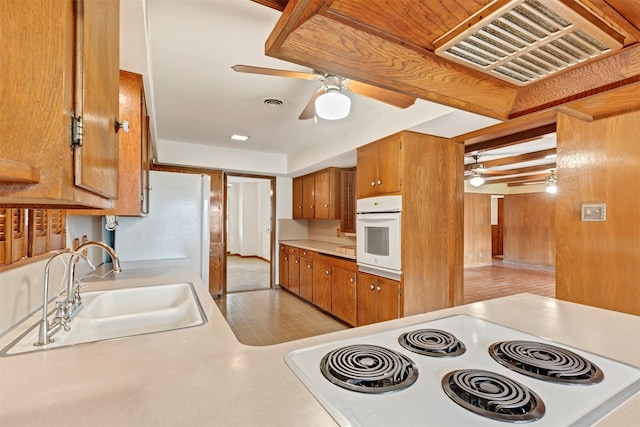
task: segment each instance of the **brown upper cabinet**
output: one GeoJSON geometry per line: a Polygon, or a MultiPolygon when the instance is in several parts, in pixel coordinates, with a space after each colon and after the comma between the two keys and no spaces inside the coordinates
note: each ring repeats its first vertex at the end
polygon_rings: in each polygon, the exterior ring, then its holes
{"type": "Polygon", "coordinates": [[[0,159],[0,206],[46,205],[64,207],[88,207],[111,208],[111,199],[118,197],[118,141],[115,125],[118,115],[119,29],[119,1],[90,1],[60,0],[40,3],[11,1],[0,2],[0,15],[3,21],[0,30],[0,39],[4,42],[1,70],[5,83],[0,101],[0,139],[2,146],[0,159]]]}
{"type": "Polygon", "coordinates": [[[315,173],[302,176],[293,179],[293,219],[341,219],[341,169],[337,168],[328,168],[315,173]]]}
{"type": "Polygon", "coordinates": [[[103,210],[76,210],[68,212],[69,214],[90,215],[105,215],[138,216],[148,213],[149,205],[148,199],[149,185],[150,151],[150,134],[148,124],[148,119],[142,75],[121,70],[119,85],[119,119],[128,123],[128,131],[119,130],[118,134],[119,142],[119,171],[118,188],[119,198],[114,201],[113,209],[103,210]]]}
{"type": "Polygon", "coordinates": [[[402,142],[400,134],[395,134],[357,149],[357,198],[363,198],[377,195],[399,193],[401,189],[401,180],[400,176],[401,166],[401,156],[402,142]]]}

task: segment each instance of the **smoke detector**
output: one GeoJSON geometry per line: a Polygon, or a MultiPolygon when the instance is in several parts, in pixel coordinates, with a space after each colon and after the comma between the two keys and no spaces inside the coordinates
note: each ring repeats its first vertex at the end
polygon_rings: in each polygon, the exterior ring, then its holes
{"type": "Polygon", "coordinates": [[[608,53],[621,49],[624,37],[578,3],[570,7],[559,0],[516,0],[484,16],[477,14],[437,41],[435,51],[438,56],[466,65],[508,82],[521,86],[534,82],[608,53]]]}

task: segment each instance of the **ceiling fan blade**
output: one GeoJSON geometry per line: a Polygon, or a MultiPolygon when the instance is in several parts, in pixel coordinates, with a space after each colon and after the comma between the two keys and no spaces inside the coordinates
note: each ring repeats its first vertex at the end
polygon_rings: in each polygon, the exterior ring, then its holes
{"type": "Polygon", "coordinates": [[[307,80],[317,80],[323,77],[314,73],[283,70],[259,67],[244,65],[233,65],[232,69],[237,72],[266,75],[295,78],[307,80]]]}
{"type": "Polygon", "coordinates": [[[317,97],[324,93],[326,90],[324,86],[323,86],[317,90],[311,98],[307,104],[299,117],[300,120],[304,120],[311,119],[315,117],[315,101],[317,97]]]}
{"type": "Polygon", "coordinates": [[[406,108],[414,104],[416,99],[415,97],[410,96],[371,85],[351,80],[345,80],[344,86],[351,91],[358,94],[392,105],[399,108],[406,108]]]}
{"type": "Polygon", "coordinates": [[[482,169],[484,170],[479,170],[480,173],[484,175],[513,175],[518,173],[518,171],[516,170],[507,170],[509,171],[498,170],[482,169]]]}

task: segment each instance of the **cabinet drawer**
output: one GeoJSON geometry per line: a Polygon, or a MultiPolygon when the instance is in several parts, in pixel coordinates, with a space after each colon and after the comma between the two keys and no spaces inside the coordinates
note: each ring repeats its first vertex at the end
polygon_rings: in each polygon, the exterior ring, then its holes
{"type": "Polygon", "coordinates": [[[290,245],[288,252],[289,254],[298,255],[299,255],[300,251],[300,249],[296,247],[291,247],[290,245]]]}
{"type": "Polygon", "coordinates": [[[306,249],[299,249],[299,255],[302,257],[312,259],[314,258],[316,253],[313,251],[306,249]]]}

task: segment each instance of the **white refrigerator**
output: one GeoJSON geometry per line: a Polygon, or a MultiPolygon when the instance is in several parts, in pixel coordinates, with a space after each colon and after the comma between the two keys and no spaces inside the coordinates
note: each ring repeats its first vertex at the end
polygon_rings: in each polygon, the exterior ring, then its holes
{"type": "Polygon", "coordinates": [[[199,274],[204,283],[208,286],[209,266],[209,242],[210,238],[209,225],[210,176],[205,175],[150,171],[149,214],[143,217],[119,217],[114,239],[115,249],[121,262],[132,261],[165,260],[173,259],[182,260],[181,264],[186,266],[199,274]]]}

